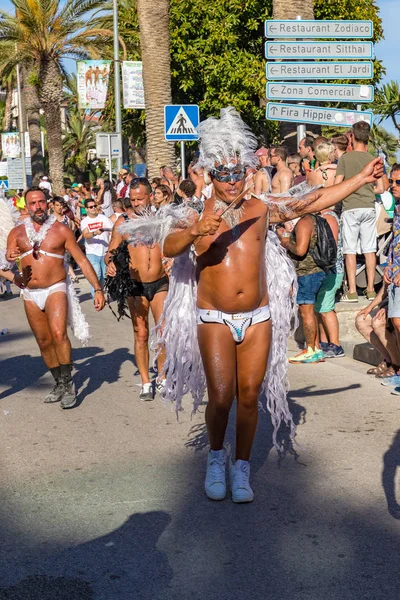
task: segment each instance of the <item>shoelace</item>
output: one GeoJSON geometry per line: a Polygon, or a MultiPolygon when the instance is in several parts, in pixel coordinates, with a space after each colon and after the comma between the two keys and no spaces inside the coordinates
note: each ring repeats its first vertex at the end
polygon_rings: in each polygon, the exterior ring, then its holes
{"type": "Polygon", "coordinates": [[[243,488],[247,489],[249,485],[249,470],[247,465],[241,465],[239,470],[235,469],[234,478],[235,483],[239,488],[243,488]]]}
{"type": "Polygon", "coordinates": [[[223,459],[219,459],[215,458],[210,461],[210,471],[209,469],[210,478],[214,482],[219,481],[223,481],[224,477],[225,465],[225,463],[223,459]]]}

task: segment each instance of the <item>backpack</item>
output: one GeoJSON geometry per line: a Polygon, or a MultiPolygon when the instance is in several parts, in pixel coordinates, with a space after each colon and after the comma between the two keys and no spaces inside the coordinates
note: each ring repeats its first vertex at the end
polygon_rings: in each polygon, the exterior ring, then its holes
{"type": "Polygon", "coordinates": [[[329,224],[327,220],[321,216],[313,214],[315,215],[311,215],[315,220],[315,228],[317,239],[315,247],[310,252],[311,255],[317,266],[326,271],[334,267],[337,259],[337,244],[329,224]]]}

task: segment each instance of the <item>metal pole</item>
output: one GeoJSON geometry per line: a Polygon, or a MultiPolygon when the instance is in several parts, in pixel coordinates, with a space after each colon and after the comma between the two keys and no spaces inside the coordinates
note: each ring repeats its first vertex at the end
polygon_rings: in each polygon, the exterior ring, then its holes
{"type": "MultiPolygon", "coordinates": [[[[115,91],[114,89],[115,97],[115,130],[117,133],[122,134],[121,98],[120,75],[119,48],[118,10],[118,0],[113,0],[113,33],[114,55],[114,83],[115,91]]],[[[117,160],[117,172],[119,172],[121,165],[121,156],[117,160]]]]}
{"type": "MultiPolygon", "coordinates": [[[[297,147],[299,147],[300,142],[305,136],[306,138],[306,125],[304,124],[298,124],[297,129],[297,147]]],[[[297,15],[296,20],[302,20],[302,17],[297,15]]],[[[300,105],[305,104],[303,103],[297,103],[300,105]]]]}
{"type": "Polygon", "coordinates": [[[184,141],[181,141],[180,143],[181,157],[181,175],[182,179],[185,179],[185,145],[184,141]]]}
{"type": "Polygon", "coordinates": [[[18,112],[19,132],[21,154],[22,172],[23,186],[25,190],[27,187],[26,158],[25,155],[25,130],[22,112],[21,82],[20,75],[19,64],[16,65],[17,89],[18,112]]]}
{"type": "Polygon", "coordinates": [[[111,136],[109,133],[107,137],[108,141],[108,151],[109,169],[109,180],[112,181],[112,160],[111,141],[111,136]]]}

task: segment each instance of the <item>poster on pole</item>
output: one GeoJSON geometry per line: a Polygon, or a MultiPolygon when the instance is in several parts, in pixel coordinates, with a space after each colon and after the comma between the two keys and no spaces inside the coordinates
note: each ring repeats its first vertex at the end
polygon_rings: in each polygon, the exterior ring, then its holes
{"type": "Polygon", "coordinates": [[[77,62],[77,78],[78,90],[79,108],[84,109],[102,109],[105,107],[107,92],[111,61],[105,60],[86,60],[77,62]]]}
{"type": "Polygon", "coordinates": [[[142,69],[142,61],[123,61],[122,66],[123,96],[124,109],[145,109],[144,93],[142,69]]]}
{"type": "Polygon", "coordinates": [[[21,154],[21,149],[20,145],[19,132],[15,132],[3,133],[1,137],[2,153],[4,158],[19,158],[21,154]]]}

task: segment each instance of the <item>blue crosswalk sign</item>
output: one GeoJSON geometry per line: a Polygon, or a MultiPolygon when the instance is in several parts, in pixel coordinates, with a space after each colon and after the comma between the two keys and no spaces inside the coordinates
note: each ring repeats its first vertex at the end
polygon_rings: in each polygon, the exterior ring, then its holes
{"type": "Polygon", "coordinates": [[[198,105],[167,105],[164,107],[165,135],[166,140],[171,141],[181,141],[196,140],[198,139],[197,128],[199,124],[199,109],[198,105]]]}

